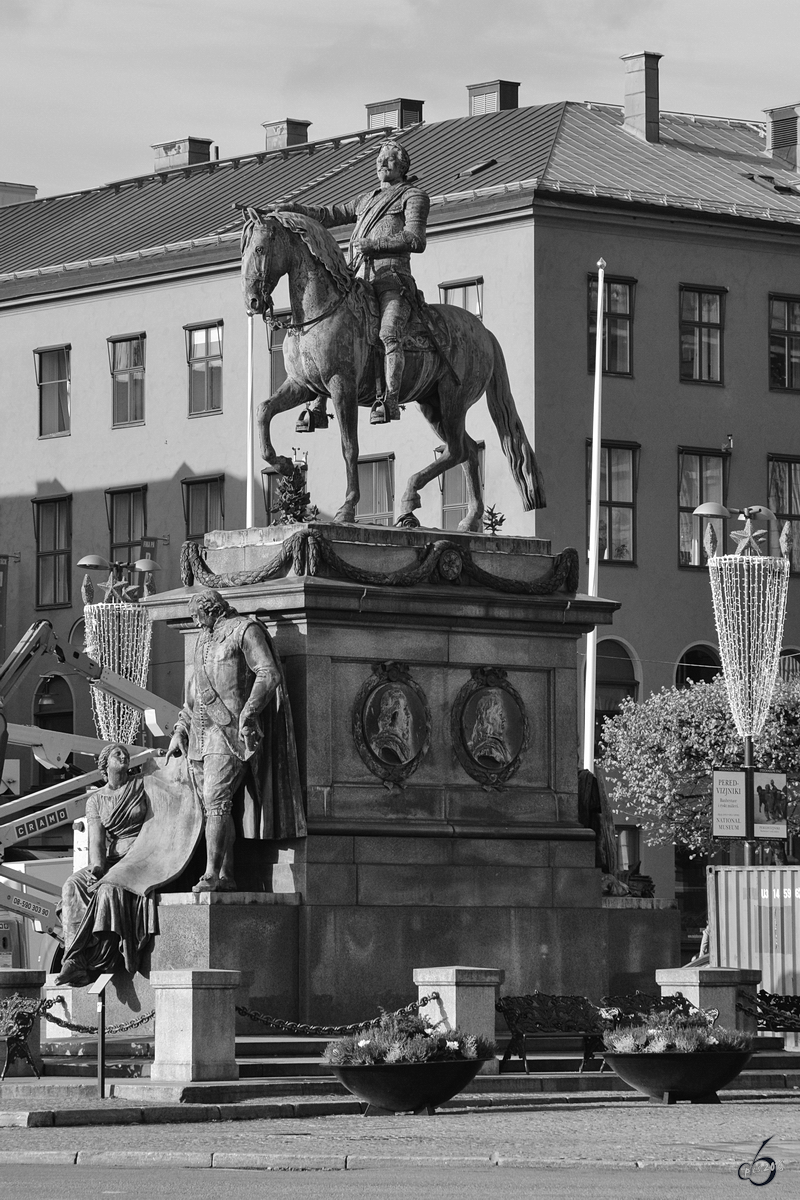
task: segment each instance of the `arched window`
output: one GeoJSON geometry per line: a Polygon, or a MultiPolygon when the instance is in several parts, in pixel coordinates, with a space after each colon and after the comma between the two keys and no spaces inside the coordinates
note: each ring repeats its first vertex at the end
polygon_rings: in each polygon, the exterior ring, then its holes
{"type": "Polygon", "coordinates": [[[718,653],[713,647],[702,644],[697,644],[687,649],[681,657],[677,666],[675,682],[677,688],[684,688],[690,683],[709,682],[721,673],[721,661],[718,653]]]}
{"type": "Polygon", "coordinates": [[[638,685],[632,659],[624,645],[614,639],[604,639],[597,644],[597,658],[595,704],[595,744],[599,745],[602,734],[602,727],[605,719],[615,716],[619,711],[623,700],[627,698],[637,699],[638,685]]]}

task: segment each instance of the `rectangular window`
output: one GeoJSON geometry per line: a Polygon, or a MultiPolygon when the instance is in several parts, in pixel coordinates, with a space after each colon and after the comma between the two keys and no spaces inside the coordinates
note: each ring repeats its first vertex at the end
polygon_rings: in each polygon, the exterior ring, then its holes
{"type": "MultiPolygon", "coordinates": [[[[639,444],[602,442],[601,449],[599,536],[599,556],[601,561],[634,565],[636,554],[636,492],[639,444]]],[[[590,518],[591,498],[591,469],[592,447],[589,440],[587,449],[587,523],[590,518]]]]}
{"type": "Polygon", "coordinates": [[[145,333],[138,333],[108,339],[109,366],[112,378],[112,422],[114,427],[144,422],[145,333]]]}
{"type": "MultiPolygon", "coordinates": [[[[268,341],[270,356],[270,379],[271,395],[274,395],[287,378],[284,360],[283,349],[288,330],[281,327],[276,327],[271,329],[268,335],[268,341]]],[[[275,318],[290,316],[290,312],[275,312],[275,318]]]]}
{"type": "Polygon", "coordinates": [[[69,495],[32,501],[36,546],[36,607],[68,606],[71,602],[71,509],[72,499],[69,495]]]}
{"type": "Polygon", "coordinates": [[[224,528],[224,488],[225,478],[223,474],[204,478],[186,478],[181,481],[182,487],[187,540],[200,541],[207,532],[224,528]]]}
{"type": "Polygon", "coordinates": [[[70,386],[71,346],[67,345],[40,348],[34,351],[34,358],[39,399],[39,438],[69,435],[71,427],[71,407],[70,386]]]}
{"type": "Polygon", "coordinates": [[[780,534],[786,522],[790,522],[793,540],[790,556],[791,569],[792,573],[800,573],[800,459],[769,456],[768,506],[777,517],[777,523],[769,522],[769,553],[776,557],[782,557],[782,552],[779,543],[780,534]]]}
{"type": "MultiPolygon", "coordinates": [[[[447,470],[442,477],[442,529],[456,530],[460,521],[466,517],[468,505],[466,479],[462,465],[458,465],[447,470]]],[[[483,488],[485,475],[485,452],[483,443],[480,442],[478,451],[481,488],[483,488]]],[[[437,447],[436,454],[440,454],[445,447],[437,447]]]]}
{"type": "Polygon", "coordinates": [[[142,557],[141,542],[146,533],[146,499],[147,485],[134,488],[106,491],[106,499],[110,533],[110,558],[112,562],[132,562],[142,557]]]}
{"type": "Polygon", "coordinates": [[[439,284],[439,292],[440,302],[466,309],[483,320],[483,289],[484,281],[482,275],[464,279],[447,281],[439,284]]]}
{"type": "MultiPolygon", "coordinates": [[[[604,281],[603,352],[603,373],[611,375],[632,375],[632,351],[633,307],[635,280],[617,279],[606,277],[604,281]]],[[[588,276],[588,369],[592,374],[595,370],[598,276],[588,276]]]]}
{"type": "Polygon", "coordinates": [[[358,460],[358,474],[360,497],[356,512],[356,521],[360,523],[387,526],[392,524],[394,513],[394,455],[358,460]]]}
{"type": "Polygon", "coordinates": [[[721,518],[693,515],[693,510],[701,504],[713,501],[725,505],[729,454],[702,450],[680,449],[679,457],[679,565],[685,567],[703,567],[707,565],[708,555],[704,542],[709,523],[713,528],[720,554],[725,552],[725,521],[721,518]]]}
{"type": "Polygon", "coordinates": [[[800,391],[800,298],[770,296],[769,308],[770,328],[769,336],[770,376],[770,389],[800,391]]]}
{"type": "Polygon", "coordinates": [[[222,411],[222,378],[223,322],[220,320],[210,324],[184,327],[185,332],[187,361],[189,369],[189,416],[195,416],[222,411]]]}
{"type": "Polygon", "coordinates": [[[680,293],[680,381],[718,384],[722,383],[723,326],[724,310],[724,290],[711,291],[681,285],[680,293]]]}

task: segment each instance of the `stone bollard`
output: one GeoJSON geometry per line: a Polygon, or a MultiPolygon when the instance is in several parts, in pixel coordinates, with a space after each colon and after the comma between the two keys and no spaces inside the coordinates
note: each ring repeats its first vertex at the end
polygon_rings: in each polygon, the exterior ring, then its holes
{"type": "MultiPolygon", "coordinates": [[[[0,968],[0,1001],[8,1000],[16,994],[27,999],[40,1000],[42,987],[46,978],[45,972],[37,970],[13,968],[0,968]]],[[[32,1028],[28,1041],[29,1050],[38,1070],[42,1071],[41,1044],[41,1022],[37,1020],[32,1028]]],[[[8,1071],[7,1078],[31,1075],[30,1066],[23,1060],[17,1059],[8,1071]]]]}
{"type": "Polygon", "coordinates": [[[681,994],[697,1007],[705,1009],[714,1008],[719,1010],[718,1024],[724,1028],[735,1029],[751,1034],[757,1031],[757,1018],[737,1009],[737,1002],[743,999],[755,1001],[757,986],[762,977],[759,970],[691,965],[686,967],[661,969],[655,972],[656,983],[660,986],[662,996],[681,994]]]}
{"type": "MultiPolygon", "coordinates": [[[[464,1032],[494,1041],[495,1031],[497,989],[504,979],[504,971],[499,969],[458,966],[413,969],[413,979],[418,988],[419,998],[433,991],[439,992],[440,1000],[430,1002],[419,1010],[421,1016],[426,1017],[435,1025],[443,1023],[447,1029],[457,1027],[464,1032]]],[[[499,1064],[496,1057],[482,1064],[480,1074],[499,1074],[499,1064]]]]}
{"type": "Polygon", "coordinates": [[[237,1080],[239,1075],[235,1058],[235,993],[241,979],[241,972],[230,970],[173,970],[151,972],[150,979],[155,1001],[155,1053],[151,1073],[151,1079],[184,1081],[237,1080]]]}

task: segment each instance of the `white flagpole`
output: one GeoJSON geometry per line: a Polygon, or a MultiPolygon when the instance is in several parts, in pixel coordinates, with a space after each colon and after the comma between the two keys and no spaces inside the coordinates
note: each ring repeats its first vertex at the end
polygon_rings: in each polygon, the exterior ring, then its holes
{"type": "MultiPolygon", "coordinates": [[[[601,458],[602,382],[604,340],[604,283],[605,261],[601,258],[598,262],[595,369],[593,412],[591,482],[589,537],[588,595],[594,597],[598,596],[599,518],[601,458]]],[[[590,771],[594,771],[595,745],[595,709],[597,633],[596,626],[587,635],[586,646],[584,709],[583,768],[590,771]]]]}
{"type": "Polygon", "coordinates": [[[253,370],[254,344],[254,318],[251,314],[248,318],[247,390],[247,423],[246,446],[247,463],[246,468],[246,528],[252,528],[254,524],[254,485],[253,442],[254,429],[253,414],[254,387],[253,370]]]}

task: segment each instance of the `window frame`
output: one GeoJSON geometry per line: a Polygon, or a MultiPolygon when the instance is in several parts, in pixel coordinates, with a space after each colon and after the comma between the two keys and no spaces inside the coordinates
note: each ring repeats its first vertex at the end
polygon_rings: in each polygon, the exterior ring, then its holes
{"type": "MultiPolygon", "coordinates": [[[[359,514],[357,505],[355,519],[357,524],[366,524],[379,525],[385,527],[391,527],[394,521],[395,499],[396,501],[394,471],[395,455],[393,451],[388,453],[367,455],[358,457],[357,468],[370,464],[375,465],[385,462],[389,464],[389,480],[391,491],[391,509],[386,513],[359,514]],[[367,516],[387,518],[385,521],[381,519],[369,521],[365,520],[367,516]]],[[[375,491],[375,477],[373,473],[373,494],[375,491]]]]}
{"type": "MultiPolygon", "coordinates": [[[[267,344],[269,356],[270,386],[270,396],[274,396],[287,377],[284,366],[283,351],[283,346],[289,333],[287,328],[280,326],[267,326],[267,344]],[[279,362],[282,377],[276,386],[276,366],[279,362]]],[[[273,313],[273,319],[278,320],[291,316],[291,309],[278,310],[273,313]]]]}
{"type": "MultiPolygon", "coordinates": [[[[72,606],[71,567],[73,522],[72,521],[72,493],[60,493],[52,496],[38,496],[31,499],[35,544],[35,602],[34,607],[38,610],[68,608],[72,606]],[[47,505],[61,505],[65,505],[65,547],[58,546],[46,551],[41,550],[40,545],[41,540],[42,506],[47,505]],[[65,564],[64,576],[65,580],[65,599],[55,598],[52,603],[43,602],[41,590],[41,570],[40,565],[44,559],[54,559],[54,596],[58,597],[57,576],[58,561],[62,560],[65,564]]],[[[58,519],[56,515],[56,530],[58,527],[58,519]]]]}
{"type": "MultiPolygon", "coordinates": [[[[186,541],[201,542],[206,534],[211,531],[211,526],[198,534],[190,533],[189,519],[190,515],[190,494],[192,487],[203,486],[207,489],[214,484],[219,485],[219,505],[222,523],[220,527],[224,529],[225,513],[225,475],[223,471],[214,474],[199,476],[191,476],[183,478],[181,483],[185,529],[185,537],[186,541]]],[[[208,500],[209,494],[206,490],[206,518],[208,518],[209,505],[208,500]]]]}
{"type": "Polygon", "coordinates": [[[72,343],[60,343],[52,345],[37,347],[33,349],[35,377],[38,395],[38,429],[37,440],[48,440],[52,438],[71,436],[71,365],[72,343]],[[42,418],[43,410],[42,406],[43,394],[42,389],[50,383],[66,383],[66,404],[67,426],[64,430],[58,430],[46,433],[42,432],[43,423],[42,418]],[[41,355],[60,351],[65,353],[66,376],[64,380],[54,380],[43,383],[41,377],[41,355]]]}
{"type": "Polygon", "coordinates": [[[717,387],[725,387],[725,359],[724,354],[727,287],[680,283],[678,301],[679,336],[678,338],[679,382],[690,386],[717,387]],[[719,380],[686,378],[683,373],[683,356],[682,351],[684,327],[702,330],[704,328],[719,328],[719,380]],[[719,297],[720,319],[718,326],[708,322],[683,320],[683,297],[686,292],[698,293],[701,298],[699,307],[702,311],[702,295],[715,295],[719,297]]]}
{"type": "MultiPolygon", "coordinates": [[[[615,284],[627,286],[629,290],[629,309],[627,313],[610,313],[607,305],[604,306],[603,347],[603,376],[625,379],[634,378],[634,325],[636,292],[638,282],[637,278],[618,275],[604,275],[604,287],[615,284]],[[611,371],[606,366],[609,342],[607,337],[608,323],[611,317],[620,320],[627,320],[628,326],[629,367],[627,371],[611,371]]],[[[595,368],[596,346],[596,329],[592,332],[593,317],[596,328],[596,307],[592,309],[592,284],[597,285],[600,275],[596,272],[588,272],[587,277],[586,299],[587,305],[587,373],[594,374],[595,368]]]]}
{"type": "Polygon", "coordinates": [[[145,425],[146,401],[146,332],[138,331],[107,337],[107,345],[109,366],[112,382],[112,429],[132,427],[145,425]],[[117,420],[117,400],[116,396],[117,380],[127,376],[128,392],[128,413],[131,408],[131,383],[133,378],[137,376],[141,378],[141,392],[142,416],[134,419],[117,420]],[[140,341],[142,365],[138,367],[129,367],[122,369],[115,368],[114,363],[115,347],[123,343],[140,341]]]}
{"type": "MultiPolygon", "coordinates": [[[[601,495],[600,504],[601,515],[604,508],[609,510],[609,516],[611,508],[623,508],[630,509],[632,513],[632,555],[630,559],[622,559],[599,557],[598,562],[602,565],[612,565],[622,567],[637,567],[637,503],[639,468],[641,443],[608,439],[601,439],[601,455],[604,450],[627,450],[631,452],[632,488],[632,498],[631,502],[610,500],[604,503],[601,495]]],[[[586,482],[587,490],[587,561],[588,555],[591,514],[591,482],[592,438],[586,438],[587,460],[586,482]]],[[[607,465],[606,472],[607,485],[610,491],[610,474],[607,465]]],[[[611,522],[607,519],[607,530],[611,522]]]]}
{"type": "Polygon", "coordinates": [[[109,557],[111,562],[120,561],[117,557],[117,549],[121,547],[129,547],[128,561],[135,561],[142,557],[142,552],[141,540],[147,536],[147,500],[148,484],[143,484],[130,487],[110,488],[105,490],[105,496],[109,535],[109,557]],[[114,502],[116,497],[124,495],[131,496],[141,494],[142,502],[142,531],[141,538],[138,543],[134,541],[114,541],[114,502]],[[138,545],[140,551],[134,557],[130,552],[130,547],[138,545]]]}
{"type": "MultiPolygon", "coordinates": [[[[777,505],[773,507],[770,503],[772,499],[772,468],[774,463],[786,463],[788,467],[797,466],[800,470],[800,456],[768,453],[767,458],[767,506],[771,508],[777,519],[775,523],[769,522],[768,543],[769,553],[776,556],[781,556],[779,541],[784,523],[789,522],[792,527],[796,524],[800,527],[800,506],[797,513],[793,514],[791,510],[791,501],[792,491],[790,470],[787,491],[790,504],[789,512],[779,511],[777,505]]],[[[800,560],[796,569],[793,563],[793,556],[790,556],[790,573],[794,576],[800,575],[800,560]]]]}
{"type": "Polygon", "coordinates": [[[185,347],[187,365],[188,409],[188,417],[192,419],[221,414],[223,410],[223,372],[224,350],[223,343],[224,321],[221,317],[215,320],[195,322],[184,325],[185,347]],[[214,355],[207,354],[192,358],[192,335],[198,331],[216,329],[218,334],[219,353],[214,355]],[[193,391],[193,363],[206,363],[205,378],[205,390],[206,406],[203,410],[192,411],[193,391]],[[219,405],[216,409],[208,406],[209,377],[208,364],[219,361],[220,380],[219,393],[219,405]]]}
{"type": "Polygon", "coordinates": [[[795,335],[800,343],[800,330],[795,334],[788,328],[784,333],[772,330],[772,305],[774,301],[800,304],[800,296],[781,293],[768,293],[768,352],[767,356],[768,362],[768,384],[769,390],[781,394],[800,394],[800,382],[797,387],[788,386],[780,386],[773,383],[772,364],[772,336],[784,338],[788,344],[789,339],[795,335]]]}
{"type": "Polygon", "coordinates": [[[465,294],[464,298],[466,299],[466,290],[471,287],[475,287],[476,293],[477,313],[473,313],[482,323],[484,319],[484,277],[479,274],[466,277],[443,281],[438,284],[439,302],[443,304],[451,304],[455,307],[459,307],[467,311],[473,312],[466,304],[454,303],[447,299],[446,293],[462,289],[465,294]]]}
{"type": "MultiPolygon", "coordinates": [[[[680,543],[680,518],[682,513],[693,514],[695,508],[705,502],[702,491],[702,463],[700,467],[700,498],[697,505],[690,506],[682,506],[680,501],[683,459],[687,455],[696,455],[700,457],[718,458],[722,460],[722,499],[718,502],[727,507],[727,501],[731,453],[731,449],[713,449],[708,447],[678,446],[677,496],[678,528],[677,551],[678,565],[680,569],[693,571],[708,570],[707,563],[682,563],[680,558],[681,554],[680,543]]],[[[727,536],[727,521],[723,518],[712,518],[721,522],[722,532],[720,543],[724,546],[727,536]]],[[[701,524],[699,543],[702,552],[704,532],[702,522],[710,518],[697,517],[701,524]]]]}

